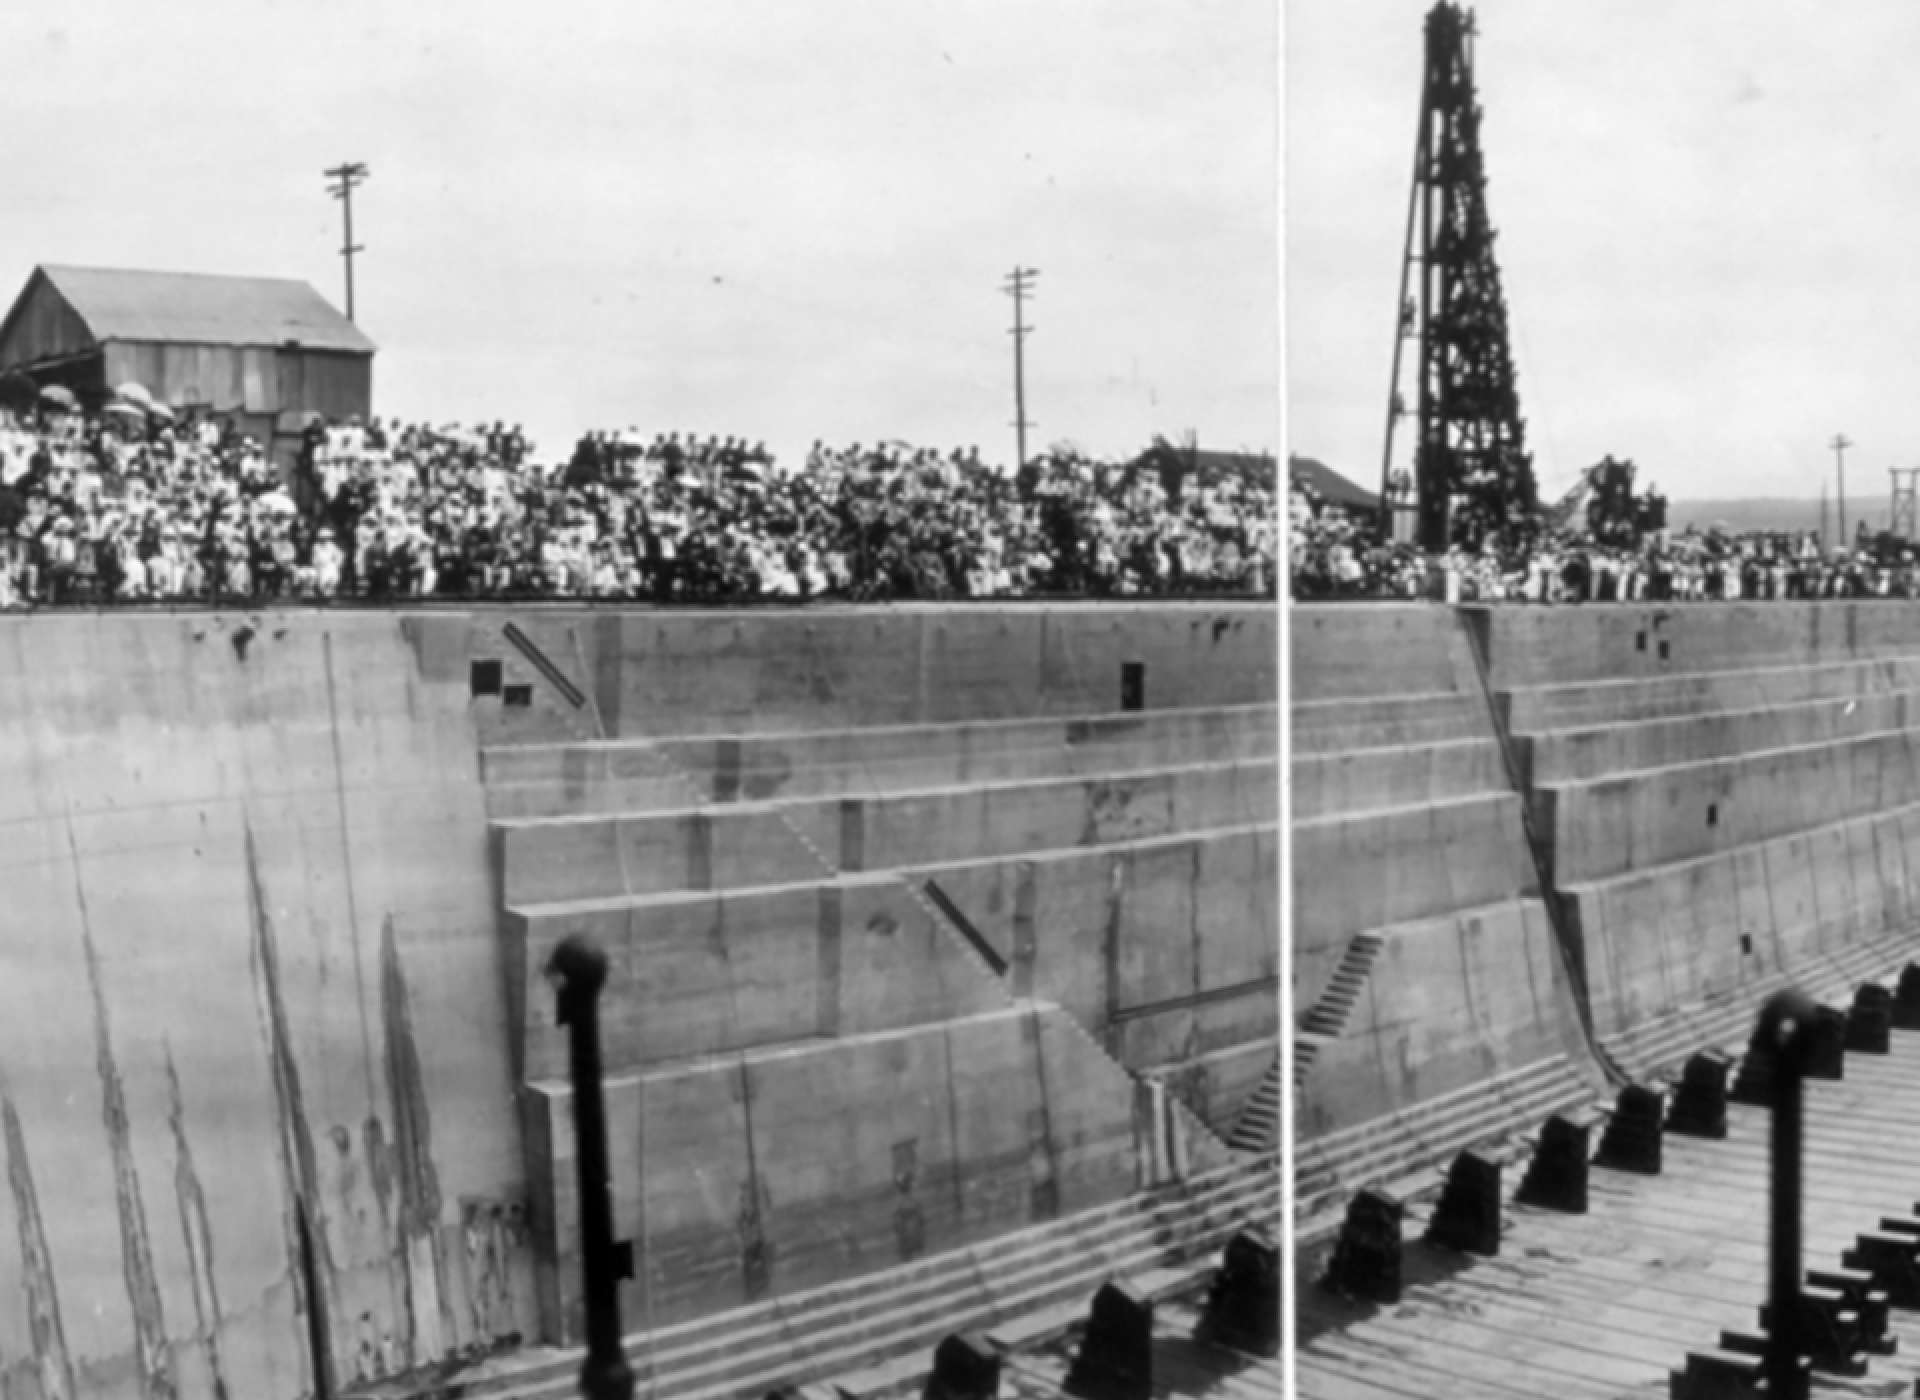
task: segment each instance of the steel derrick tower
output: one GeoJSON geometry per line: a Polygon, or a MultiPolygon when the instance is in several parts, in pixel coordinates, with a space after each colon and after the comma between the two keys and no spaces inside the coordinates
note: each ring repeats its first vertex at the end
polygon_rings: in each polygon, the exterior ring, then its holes
{"type": "Polygon", "coordinates": [[[1511,541],[1532,531],[1537,518],[1537,489],[1520,412],[1505,303],[1486,200],[1487,181],[1480,139],[1482,113],[1473,77],[1474,16],[1448,0],[1441,0],[1426,18],[1424,78],[1406,230],[1382,480],[1382,502],[1411,495],[1415,540],[1424,550],[1439,551],[1456,542],[1475,548],[1495,530],[1511,541]],[[1416,417],[1411,471],[1395,466],[1394,441],[1401,417],[1416,417]],[[1401,384],[1407,342],[1415,341],[1416,390],[1411,403],[1401,384]]]}

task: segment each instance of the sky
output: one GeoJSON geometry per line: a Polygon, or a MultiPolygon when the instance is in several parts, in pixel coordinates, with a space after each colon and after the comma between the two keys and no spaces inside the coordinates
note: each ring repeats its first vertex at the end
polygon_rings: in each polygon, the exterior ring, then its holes
{"type": "MultiPolygon", "coordinates": [[[[1920,465],[1920,178],[1920,90],[1907,71],[1920,46],[1920,7],[1903,0],[1851,0],[1841,7],[1777,0],[1593,0],[1581,6],[1490,0],[1479,5],[1476,74],[1484,115],[1483,144],[1523,412],[1543,494],[1556,495],[1605,454],[1631,459],[1669,498],[1816,496],[1836,471],[1830,439],[1845,434],[1848,499],[1886,505],[1889,467],[1920,465]]],[[[1285,64],[1287,444],[1377,489],[1393,342],[1393,321],[1418,106],[1425,0],[1288,0],[1285,64]]]]}
{"type": "Polygon", "coordinates": [[[932,0],[893,6],[842,0],[705,0],[700,4],[199,0],[180,6],[82,0],[0,13],[10,81],[0,91],[0,158],[10,189],[0,233],[0,278],[14,295],[38,262],[300,277],[343,306],[340,212],[320,172],[346,160],[371,169],[355,200],[357,321],[377,344],[374,412],[408,419],[523,422],[546,453],[564,455],[585,428],[675,430],[763,439],[786,459],[816,440],[978,445],[989,461],[1013,458],[1012,303],[1000,288],[1016,264],[1040,269],[1025,367],[1031,441],[1116,456],[1192,432],[1203,447],[1275,449],[1279,435],[1279,21],[1272,1],[932,0]]]}

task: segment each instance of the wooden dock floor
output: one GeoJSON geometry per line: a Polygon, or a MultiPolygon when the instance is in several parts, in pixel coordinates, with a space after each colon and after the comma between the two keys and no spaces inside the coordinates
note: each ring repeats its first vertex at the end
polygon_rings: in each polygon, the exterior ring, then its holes
{"type": "MultiPolygon", "coordinates": [[[[1762,1109],[1733,1104],[1725,1141],[1665,1135],[1663,1174],[1652,1178],[1593,1167],[1588,1214],[1566,1215],[1513,1204],[1523,1164],[1502,1174],[1507,1205],[1498,1257],[1463,1255],[1421,1242],[1431,1203],[1407,1207],[1401,1303],[1388,1307],[1354,1305],[1304,1281],[1297,1289],[1297,1394],[1317,1400],[1394,1400],[1435,1395],[1593,1398],[1664,1396],[1690,1350],[1714,1350],[1722,1327],[1755,1332],[1766,1291],[1769,1114],[1762,1109]]],[[[1886,1217],[1920,1215],[1920,1033],[1894,1032],[1891,1055],[1848,1054],[1844,1081],[1808,1083],[1802,1269],[1840,1267],[1842,1251],[1886,1217]]],[[[1814,1375],[1816,1394],[1913,1395],[1920,1372],[1920,1313],[1895,1309],[1889,1322],[1898,1354],[1872,1357],[1865,1378],[1814,1375]]]]}

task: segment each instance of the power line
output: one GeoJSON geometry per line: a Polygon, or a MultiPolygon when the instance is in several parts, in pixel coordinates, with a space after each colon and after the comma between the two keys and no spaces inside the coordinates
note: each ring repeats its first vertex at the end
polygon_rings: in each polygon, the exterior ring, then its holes
{"type": "Polygon", "coordinates": [[[1024,338],[1035,328],[1024,323],[1024,307],[1026,299],[1033,294],[1034,281],[1038,275],[1038,270],[1016,266],[1003,289],[1014,299],[1014,325],[1010,332],[1014,347],[1014,376],[1016,419],[1017,466],[1023,470],[1027,462],[1026,433],[1031,424],[1026,417],[1024,402],[1024,367],[1023,348],[1024,338]]]}
{"type": "Polygon", "coordinates": [[[353,243],[352,204],[352,190],[368,178],[369,170],[364,163],[343,163],[322,173],[330,180],[329,193],[343,203],[344,225],[344,242],[341,250],[345,268],[346,314],[349,321],[355,320],[355,305],[353,259],[356,253],[364,251],[364,246],[353,243]]]}

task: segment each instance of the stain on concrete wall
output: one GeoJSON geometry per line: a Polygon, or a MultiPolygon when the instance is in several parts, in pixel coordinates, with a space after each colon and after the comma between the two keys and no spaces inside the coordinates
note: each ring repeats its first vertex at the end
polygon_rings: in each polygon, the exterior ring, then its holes
{"type": "Polygon", "coordinates": [[[441,1338],[453,1331],[453,1320],[442,1313],[447,1304],[446,1269],[440,1246],[441,1192],[432,1157],[431,1115],[412,1022],[407,986],[400,962],[391,916],[382,925],[381,992],[387,1086],[396,1119],[391,1153],[393,1183],[398,1189],[398,1223],[404,1258],[407,1312],[416,1355],[438,1355],[444,1347],[441,1338]]]}
{"type": "Polygon", "coordinates": [[[169,1094],[169,1123],[175,1147],[175,1192],[183,1239],[187,1252],[198,1342],[204,1347],[214,1400],[228,1400],[229,1392],[220,1355],[219,1325],[222,1315],[214,1263],[214,1238],[206,1198],[187,1133],[181,1087],[171,1050],[168,1046],[165,1063],[169,1094]]]}
{"type": "Polygon", "coordinates": [[[301,1217],[303,1209],[313,1222],[309,1247],[315,1256],[319,1287],[327,1287],[334,1273],[324,1218],[315,1218],[318,1207],[318,1166],[281,986],[279,951],[262,886],[254,833],[250,819],[245,832],[249,916],[253,930],[251,963],[258,1010],[270,1064],[282,1180],[285,1241],[298,1318],[303,1322],[320,1301],[308,1296],[302,1269],[292,1266],[303,1255],[301,1217]]]}
{"type": "Polygon", "coordinates": [[[4,1122],[8,1177],[19,1234],[23,1289],[34,1356],[34,1376],[44,1400],[70,1400],[77,1394],[61,1314],[58,1291],[21,1121],[11,1095],[0,1098],[0,1117],[4,1122]]]}
{"type": "Polygon", "coordinates": [[[140,1390],[143,1400],[173,1400],[177,1390],[136,1165],[123,1081],[114,1056],[107,1003],[80,871],[79,855],[70,818],[66,830],[76,884],[75,892],[88,977],[92,997],[97,1063],[104,1123],[113,1166],[116,1208],[120,1227],[124,1278],[132,1314],[140,1390]]]}
{"type": "Polygon", "coordinates": [[[0,620],[0,673],[23,675],[0,746],[0,820],[12,834],[1,880],[0,934],[11,951],[0,1000],[7,1189],[0,1194],[0,1398],[293,1397],[316,1387],[308,1317],[328,1319],[321,1373],[372,1379],[476,1354],[529,1330],[533,1268],[488,877],[484,797],[460,678],[423,679],[395,618],[290,615],[236,653],[229,640],[245,619],[99,616],[0,620]]]}

